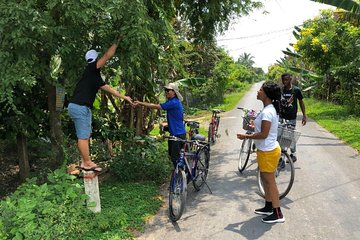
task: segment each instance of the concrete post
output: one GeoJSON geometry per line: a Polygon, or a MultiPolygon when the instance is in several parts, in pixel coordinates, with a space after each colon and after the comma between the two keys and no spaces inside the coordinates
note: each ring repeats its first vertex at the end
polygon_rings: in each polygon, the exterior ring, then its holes
{"type": "Polygon", "coordinates": [[[84,181],[85,192],[89,197],[88,202],[87,204],[89,209],[95,213],[97,213],[101,212],[100,196],[99,191],[98,177],[97,176],[93,171],[83,171],[83,175],[84,181]],[[96,204],[95,206],[93,205],[96,204]]]}

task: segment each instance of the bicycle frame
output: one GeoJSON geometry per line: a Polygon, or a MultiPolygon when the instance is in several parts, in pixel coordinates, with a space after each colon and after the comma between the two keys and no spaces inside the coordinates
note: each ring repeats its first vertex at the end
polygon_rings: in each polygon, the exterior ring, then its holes
{"type": "Polygon", "coordinates": [[[208,142],[216,143],[214,142],[217,140],[215,139],[220,137],[218,134],[218,129],[220,120],[220,116],[218,115],[220,112],[224,112],[222,110],[214,109],[212,111],[212,115],[211,120],[209,125],[208,134],[208,142]]]}

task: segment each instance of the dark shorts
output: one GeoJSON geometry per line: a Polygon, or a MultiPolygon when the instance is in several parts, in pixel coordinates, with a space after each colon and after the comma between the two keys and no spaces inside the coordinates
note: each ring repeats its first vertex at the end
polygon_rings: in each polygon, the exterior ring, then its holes
{"type": "MultiPolygon", "coordinates": [[[[168,153],[172,162],[174,166],[175,167],[180,156],[180,151],[181,149],[184,145],[184,143],[177,141],[173,141],[169,140],[168,143],[168,153]]],[[[182,139],[186,139],[186,134],[182,134],[178,135],[174,135],[177,137],[182,139]]]]}

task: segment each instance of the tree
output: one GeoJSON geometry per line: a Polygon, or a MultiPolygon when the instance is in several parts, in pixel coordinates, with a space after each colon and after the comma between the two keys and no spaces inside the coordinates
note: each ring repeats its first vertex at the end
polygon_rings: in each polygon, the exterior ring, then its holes
{"type": "MultiPolygon", "coordinates": [[[[220,1],[167,1],[163,0],[151,1],[128,1],[120,0],[95,2],[90,0],[78,1],[20,1],[0,2],[0,12],[3,17],[0,21],[0,59],[2,63],[0,67],[2,74],[0,89],[1,118],[11,112],[15,119],[23,121],[27,119],[37,120],[34,114],[40,111],[49,119],[48,125],[39,120],[33,123],[32,129],[36,129],[37,133],[45,133],[51,141],[54,155],[54,166],[60,165],[63,159],[61,114],[55,108],[56,86],[65,86],[70,96],[85,64],[82,54],[92,47],[103,53],[121,34],[121,42],[116,55],[104,71],[107,79],[118,78],[119,86],[125,89],[126,94],[138,99],[157,100],[158,89],[170,78],[187,77],[182,63],[180,50],[182,42],[178,38],[172,24],[180,17],[190,29],[191,42],[200,42],[212,39],[216,31],[224,30],[232,17],[248,13],[252,8],[260,6],[258,2],[234,0],[226,2],[220,1]],[[24,108],[28,103],[29,99],[46,100],[46,105],[33,101],[35,111],[24,112],[24,108]],[[27,98],[17,98],[18,93],[25,95],[27,98]],[[39,87],[39,91],[33,90],[39,87]]],[[[145,123],[152,125],[153,114],[142,112],[142,108],[132,109],[114,101],[114,103],[121,106],[116,113],[121,113],[118,121],[128,127],[136,129],[137,134],[142,134],[142,127],[145,123]]],[[[32,131],[16,127],[20,122],[11,122],[11,126],[6,125],[0,126],[4,130],[13,129],[20,134],[32,131]]],[[[40,136],[36,133],[27,137],[40,136]]]]}
{"type": "Polygon", "coordinates": [[[311,1],[322,3],[333,6],[346,11],[337,11],[336,14],[340,18],[342,18],[357,25],[360,23],[360,3],[357,1],[349,0],[345,1],[341,0],[313,0],[311,1]]]}
{"type": "Polygon", "coordinates": [[[244,53],[246,52],[242,53],[239,57],[237,61],[237,63],[245,66],[249,68],[252,68],[255,63],[253,59],[255,58],[249,53],[244,53]]]}

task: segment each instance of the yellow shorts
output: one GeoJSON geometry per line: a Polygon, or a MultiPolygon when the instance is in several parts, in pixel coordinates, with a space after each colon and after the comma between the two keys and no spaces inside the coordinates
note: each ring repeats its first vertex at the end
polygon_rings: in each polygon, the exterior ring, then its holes
{"type": "Polygon", "coordinates": [[[281,155],[281,150],[280,145],[273,150],[269,151],[265,151],[257,150],[257,160],[260,172],[275,172],[279,160],[281,155]]]}

